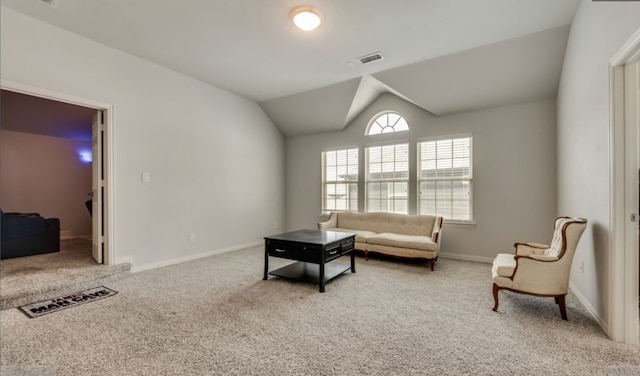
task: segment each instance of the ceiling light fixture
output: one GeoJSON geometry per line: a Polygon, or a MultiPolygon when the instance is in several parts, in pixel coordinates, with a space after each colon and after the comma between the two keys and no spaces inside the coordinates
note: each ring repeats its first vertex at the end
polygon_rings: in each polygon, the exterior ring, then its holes
{"type": "Polygon", "coordinates": [[[292,19],[295,25],[299,28],[305,31],[310,31],[315,29],[319,26],[321,22],[321,18],[313,8],[309,7],[299,7],[294,9],[291,13],[292,19]]]}

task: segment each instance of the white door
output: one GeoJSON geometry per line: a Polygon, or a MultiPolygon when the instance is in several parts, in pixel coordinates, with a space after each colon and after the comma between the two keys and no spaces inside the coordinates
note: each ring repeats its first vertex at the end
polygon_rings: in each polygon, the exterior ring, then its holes
{"type": "Polygon", "coordinates": [[[103,143],[104,115],[103,111],[98,110],[93,119],[92,130],[92,244],[92,255],[96,262],[102,264],[103,262],[104,237],[103,230],[103,203],[104,185],[102,164],[103,162],[103,153],[102,155],[103,143]]]}

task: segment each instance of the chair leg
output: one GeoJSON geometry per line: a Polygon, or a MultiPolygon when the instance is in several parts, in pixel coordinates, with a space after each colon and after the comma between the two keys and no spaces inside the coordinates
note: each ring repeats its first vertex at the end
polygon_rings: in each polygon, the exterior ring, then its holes
{"type": "Polygon", "coordinates": [[[562,296],[556,296],[555,298],[556,304],[560,305],[559,306],[560,311],[562,319],[568,321],[566,311],[565,299],[565,295],[560,295],[562,296]]]}
{"type": "Polygon", "coordinates": [[[498,293],[500,289],[497,284],[494,283],[493,286],[494,305],[493,310],[497,312],[498,306],[498,293]]]}
{"type": "Polygon", "coordinates": [[[431,271],[434,271],[435,260],[433,259],[429,259],[430,267],[431,267],[431,271]]]}

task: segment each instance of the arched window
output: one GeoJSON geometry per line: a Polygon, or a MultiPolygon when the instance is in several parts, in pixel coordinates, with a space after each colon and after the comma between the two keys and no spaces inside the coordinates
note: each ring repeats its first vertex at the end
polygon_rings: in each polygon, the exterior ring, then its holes
{"type": "Polygon", "coordinates": [[[406,121],[401,115],[395,112],[391,111],[385,111],[385,112],[378,114],[372,118],[367,128],[366,135],[373,135],[385,133],[390,133],[404,131],[408,131],[409,129],[408,123],[406,121]]]}

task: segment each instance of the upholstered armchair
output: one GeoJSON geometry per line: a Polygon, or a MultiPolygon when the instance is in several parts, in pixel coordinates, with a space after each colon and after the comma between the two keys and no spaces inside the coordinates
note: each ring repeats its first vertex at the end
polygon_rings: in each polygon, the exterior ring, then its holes
{"type": "Polygon", "coordinates": [[[587,220],[580,218],[560,217],[555,220],[555,229],[550,246],[536,243],[515,243],[515,254],[498,254],[494,260],[492,269],[494,305],[493,310],[498,311],[498,293],[502,289],[524,294],[543,297],[554,297],[559,307],[562,319],[567,320],[565,301],[565,297],[568,291],[568,287],[571,264],[578,242],[587,225],[587,220]]]}

